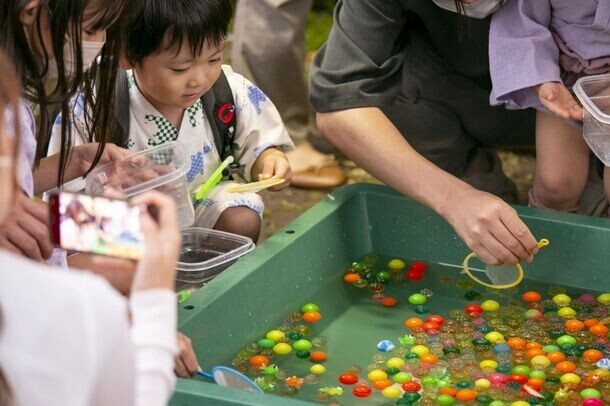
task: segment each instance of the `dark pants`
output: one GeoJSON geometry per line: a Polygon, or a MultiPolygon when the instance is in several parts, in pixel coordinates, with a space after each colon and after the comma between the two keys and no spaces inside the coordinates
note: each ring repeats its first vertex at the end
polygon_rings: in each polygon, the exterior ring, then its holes
{"type": "Polygon", "coordinates": [[[462,175],[475,151],[481,147],[493,147],[527,145],[535,145],[535,114],[534,110],[510,111],[500,107],[490,107],[489,102],[489,89],[484,86],[489,78],[469,78],[456,72],[437,55],[424,34],[412,34],[405,46],[402,91],[393,105],[381,109],[415,149],[439,167],[457,176],[462,175]]]}

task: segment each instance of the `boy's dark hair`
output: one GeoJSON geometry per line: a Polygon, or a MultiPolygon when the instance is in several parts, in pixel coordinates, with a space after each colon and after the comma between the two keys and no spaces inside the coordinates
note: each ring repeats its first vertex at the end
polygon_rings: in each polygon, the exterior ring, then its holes
{"type": "Polygon", "coordinates": [[[130,63],[138,63],[146,56],[167,50],[175,50],[179,53],[184,40],[188,41],[193,55],[200,55],[205,41],[216,46],[220,44],[227,34],[229,22],[233,12],[233,0],[144,0],[141,14],[131,21],[126,32],[125,45],[125,54],[130,63]]]}

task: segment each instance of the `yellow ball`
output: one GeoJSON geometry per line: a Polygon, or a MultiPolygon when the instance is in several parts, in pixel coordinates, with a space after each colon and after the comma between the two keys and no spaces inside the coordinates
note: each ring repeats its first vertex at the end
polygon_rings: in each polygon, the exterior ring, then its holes
{"type": "Polygon", "coordinates": [[[571,299],[568,295],[564,294],[556,294],[552,299],[557,305],[562,306],[567,306],[571,303],[571,299]]]}
{"type": "Polygon", "coordinates": [[[610,293],[602,293],[604,294],[599,295],[597,299],[598,302],[604,305],[610,305],[610,293]]]}
{"type": "Polygon", "coordinates": [[[572,319],[576,317],[576,311],[570,307],[563,307],[557,311],[557,314],[561,317],[565,319],[572,319]]]}
{"type": "Polygon", "coordinates": [[[325,373],[326,371],[326,367],[323,365],[319,364],[315,364],[310,367],[310,372],[313,374],[317,375],[321,375],[325,373]]]}
{"type": "Polygon", "coordinates": [[[500,333],[496,331],[491,331],[485,335],[485,339],[493,344],[499,344],[504,342],[505,341],[504,336],[500,333]]]}
{"type": "Polygon", "coordinates": [[[389,269],[398,271],[404,269],[406,266],[405,262],[399,259],[393,259],[388,262],[388,267],[389,269]]]}
{"type": "Polygon", "coordinates": [[[387,379],[387,375],[384,371],[379,369],[375,369],[375,370],[370,371],[367,376],[368,379],[372,382],[383,379],[387,379]]]}
{"type": "Polygon", "coordinates": [[[578,384],[581,382],[581,378],[576,374],[572,373],[565,373],[567,374],[563,374],[560,378],[561,383],[566,384],[578,384]]]}
{"type": "Polygon", "coordinates": [[[488,379],[482,378],[475,381],[475,389],[481,391],[483,391],[489,389],[491,385],[491,383],[488,379]]]}
{"type": "Polygon", "coordinates": [[[546,356],[542,355],[540,355],[533,357],[530,361],[533,367],[546,368],[550,366],[551,362],[546,356]]]}
{"type": "Polygon", "coordinates": [[[410,351],[412,353],[414,353],[420,356],[428,354],[430,351],[426,346],[420,345],[416,345],[412,347],[410,351]]]}
{"type": "Polygon", "coordinates": [[[500,305],[497,301],[491,300],[485,300],[481,305],[484,311],[489,312],[495,312],[499,310],[500,306],[500,305]]]}
{"type": "Polygon", "coordinates": [[[529,403],[525,401],[516,401],[511,403],[510,406],[530,406],[530,403],[529,403]]]}
{"type": "Polygon", "coordinates": [[[273,351],[278,354],[281,355],[285,355],[291,352],[292,348],[289,344],[285,343],[278,343],[273,347],[273,351]]]}
{"type": "Polygon", "coordinates": [[[400,369],[403,365],[404,367],[405,362],[403,359],[396,357],[392,357],[394,358],[390,358],[386,363],[387,367],[390,368],[398,368],[400,369]]]}
{"type": "Polygon", "coordinates": [[[396,386],[389,386],[385,388],[384,388],[382,392],[382,394],[385,398],[394,399],[398,398],[402,396],[402,390],[396,386]]]}
{"type": "Polygon", "coordinates": [[[498,363],[496,361],[492,360],[482,360],[479,365],[482,370],[494,370],[498,367],[498,363]]]}
{"type": "Polygon", "coordinates": [[[271,330],[266,334],[266,338],[269,339],[273,340],[277,342],[281,340],[285,335],[284,332],[277,330],[271,330]]]}

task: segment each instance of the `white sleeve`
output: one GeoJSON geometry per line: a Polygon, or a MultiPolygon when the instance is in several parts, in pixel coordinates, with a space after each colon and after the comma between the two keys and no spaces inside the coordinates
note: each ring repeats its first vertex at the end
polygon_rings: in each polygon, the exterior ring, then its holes
{"type": "Polygon", "coordinates": [[[235,160],[245,165],[243,176],[250,182],[251,169],[259,155],[267,149],[274,147],[286,152],[294,149],[294,145],[287,132],[278,111],[270,99],[256,86],[239,74],[231,72],[230,68],[224,68],[227,79],[233,91],[236,106],[237,124],[234,142],[235,160]]]}
{"type": "Polygon", "coordinates": [[[176,333],[177,329],[177,301],[174,291],[157,289],[133,293],[130,299],[130,304],[132,319],[131,339],[134,347],[135,363],[135,405],[150,406],[167,404],[173,391],[176,379],[174,373],[174,359],[178,352],[176,333]]]}

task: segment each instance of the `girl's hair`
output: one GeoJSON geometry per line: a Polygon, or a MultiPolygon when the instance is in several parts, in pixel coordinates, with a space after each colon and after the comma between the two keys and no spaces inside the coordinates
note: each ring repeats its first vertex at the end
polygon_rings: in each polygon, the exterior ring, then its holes
{"type": "Polygon", "coordinates": [[[199,55],[205,42],[218,46],[227,35],[228,27],[233,11],[233,0],[178,0],[174,1],[160,0],[144,0],[142,11],[127,27],[125,42],[125,54],[130,63],[138,63],[146,56],[168,50],[176,50],[176,54],[179,53],[184,40],[187,40],[193,55],[199,55]]]}
{"type": "MultiPolygon", "coordinates": [[[[13,65],[0,47],[0,128],[4,127],[6,123],[6,118],[9,111],[12,115],[13,126],[12,131],[14,133],[12,142],[13,148],[12,154],[13,162],[13,182],[17,183],[16,178],[18,152],[20,143],[19,114],[20,83],[13,65]]],[[[14,403],[13,397],[7,380],[0,366],[0,406],[8,406],[14,403]]],[[[1,334],[3,321],[1,309],[0,307],[0,332],[1,334]]],[[[0,142],[5,141],[0,138],[0,142]]]]}
{"type": "MultiPolygon", "coordinates": [[[[464,32],[464,29],[468,29],[468,17],[465,6],[464,0],[454,0],[456,9],[458,16],[458,36],[461,38],[464,32]]],[[[501,7],[507,0],[497,0],[497,2],[501,7]]]]}
{"type": "Polygon", "coordinates": [[[58,69],[58,79],[57,86],[51,94],[46,95],[43,80],[48,71],[50,62],[48,55],[36,56],[20,20],[20,15],[31,0],[2,0],[0,4],[0,47],[4,48],[20,73],[25,98],[39,107],[40,116],[37,133],[37,146],[35,166],[46,153],[52,120],[57,113],[62,113],[60,165],[58,176],[58,185],[62,183],[72,139],[70,122],[71,112],[70,100],[82,85],[84,98],[85,124],[91,141],[97,140],[100,144],[92,167],[96,165],[103,151],[106,141],[110,139],[114,121],[114,85],[121,46],[121,34],[124,22],[139,9],[139,2],[134,0],[99,0],[97,10],[92,10],[96,20],[88,28],[94,31],[106,29],[106,43],[99,57],[88,72],[83,71],[82,61],[81,34],[85,13],[89,0],[41,0],[33,31],[38,38],[30,40],[42,43],[43,30],[41,12],[47,13],[53,51],[58,69]],[[67,37],[76,63],[73,74],[68,75],[65,65],[64,44],[67,37]],[[96,98],[99,102],[94,103],[94,85],[96,98]]]}

